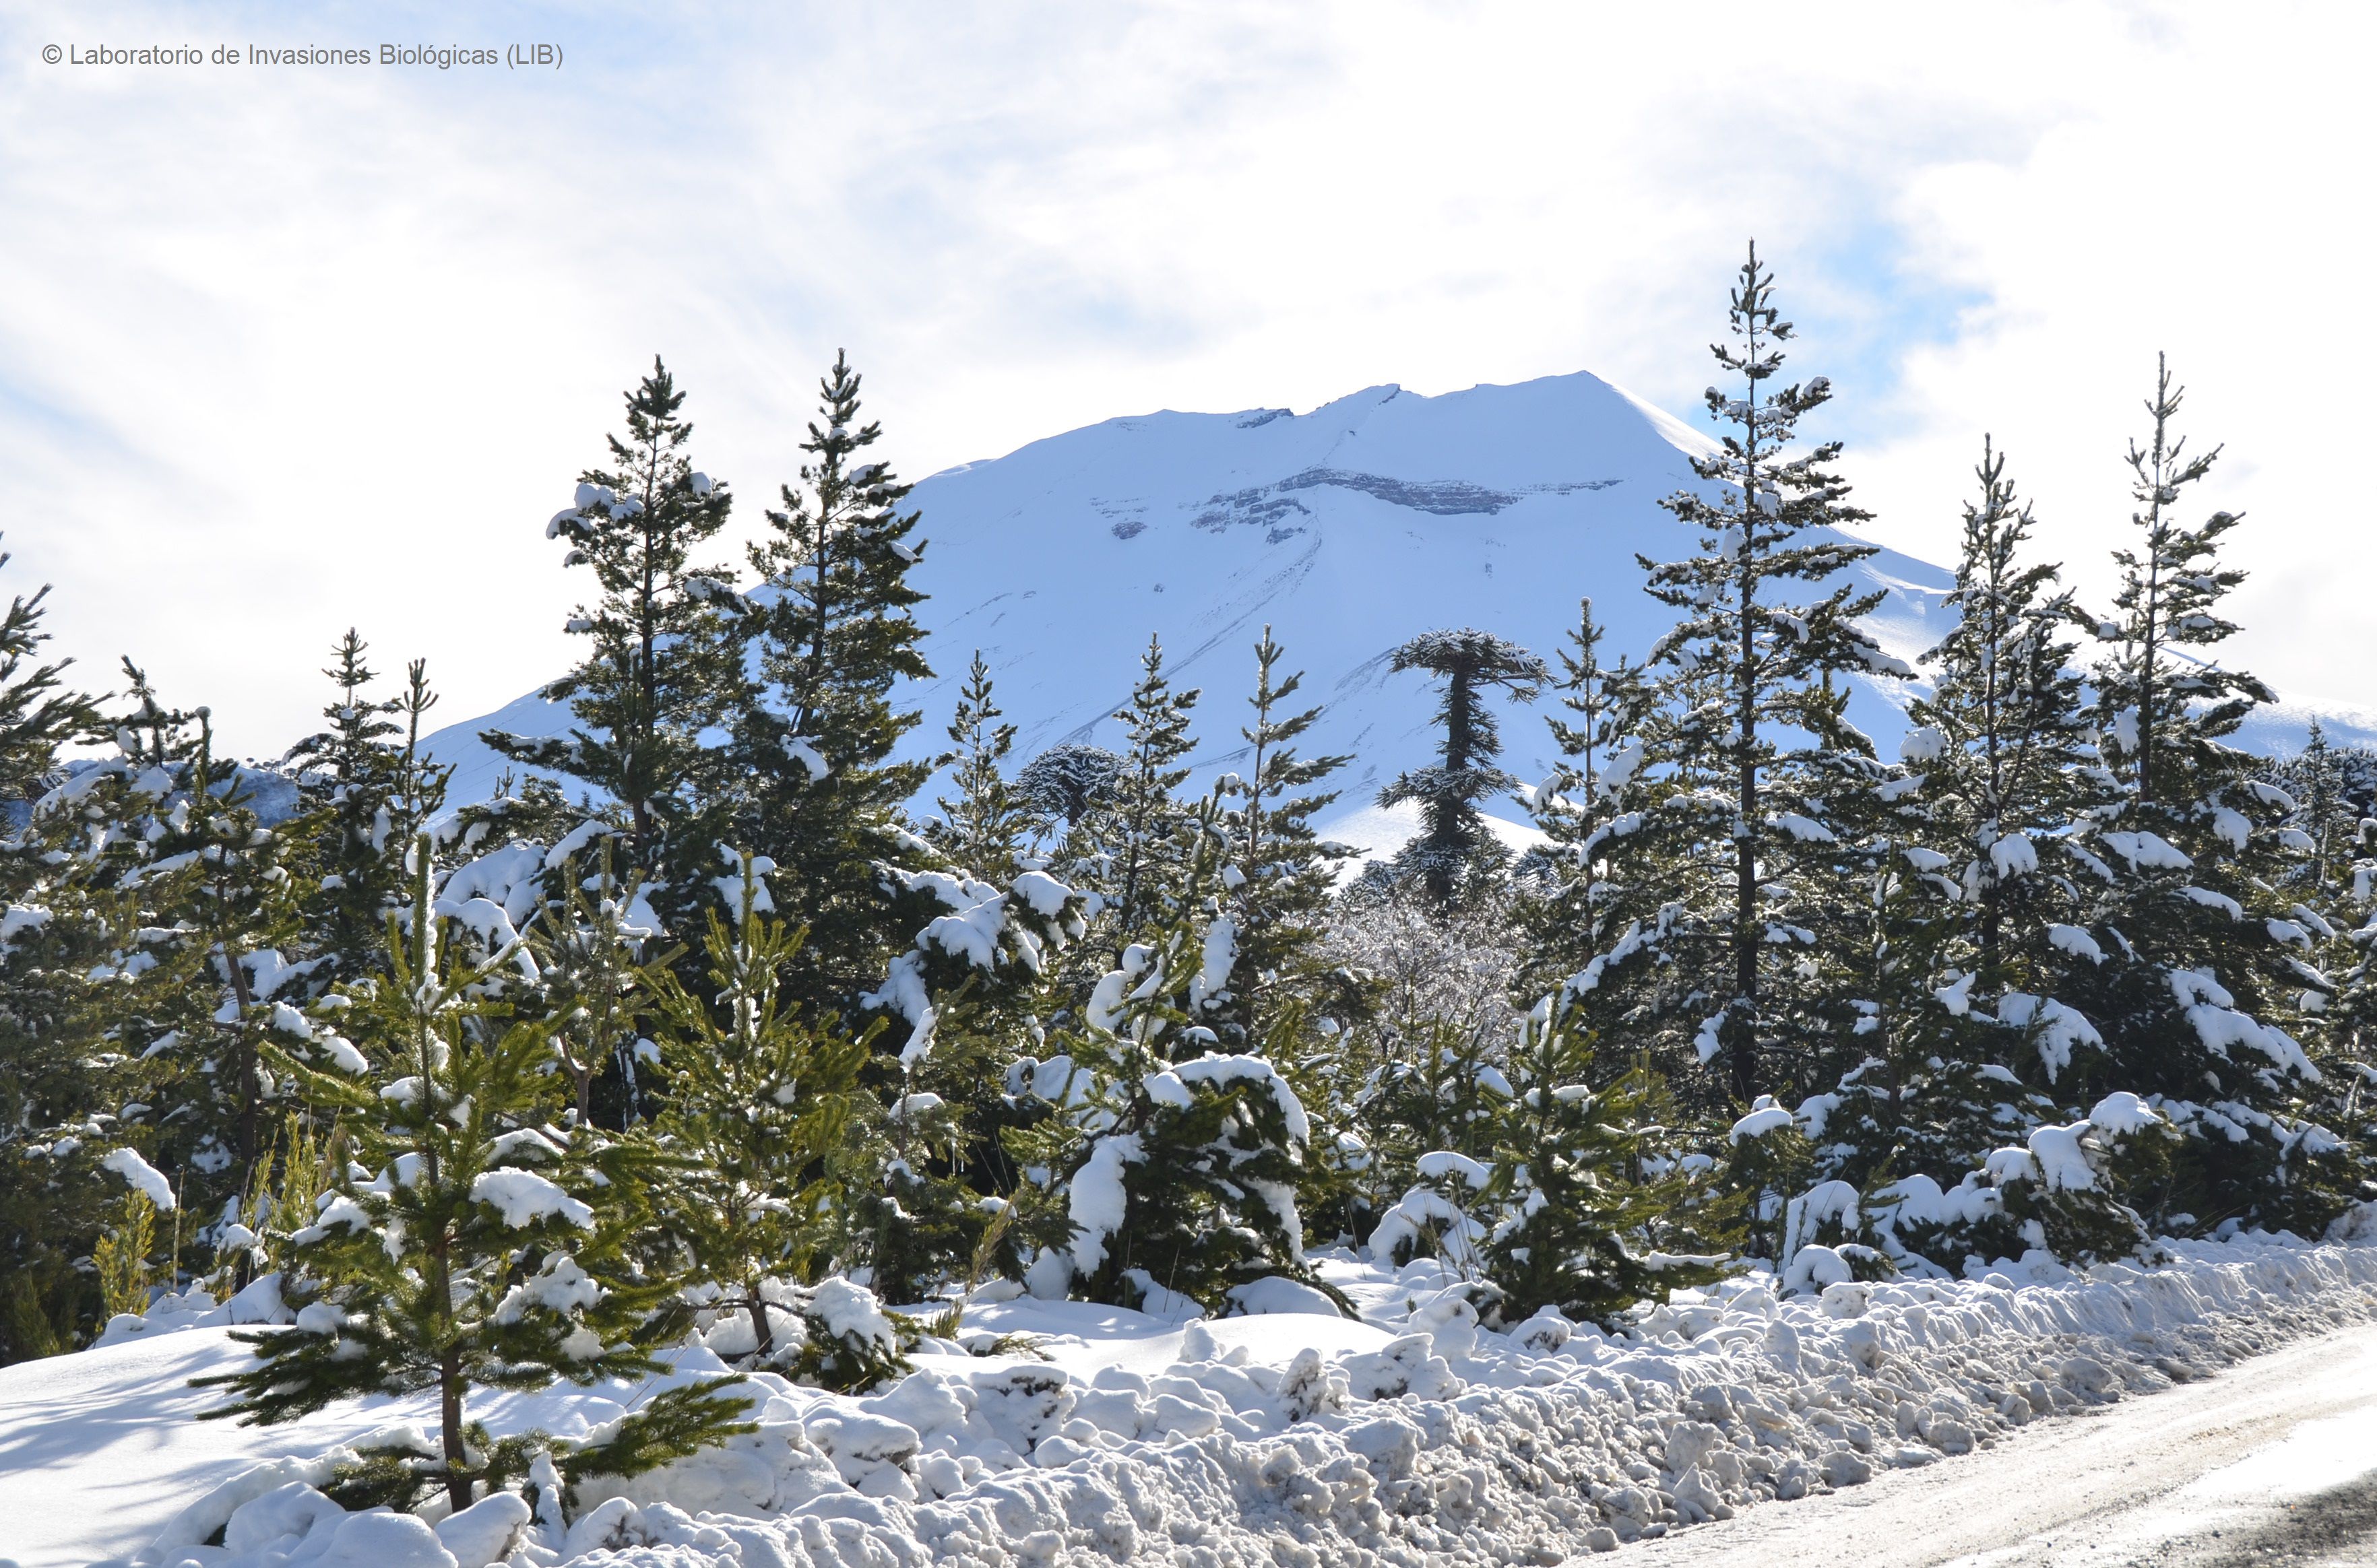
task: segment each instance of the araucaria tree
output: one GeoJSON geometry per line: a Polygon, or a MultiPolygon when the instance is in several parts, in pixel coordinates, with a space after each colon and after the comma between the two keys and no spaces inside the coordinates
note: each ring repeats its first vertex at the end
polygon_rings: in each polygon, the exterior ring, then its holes
{"type": "Polygon", "coordinates": [[[1404,773],[1383,789],[1378,798],[1384,806],[1413,801],[1421,805],[1424,831],[1397,855],[1396,870],[1418,876],[1436,908],[1450,908],[1472,876],[1499,869],[1503,855],[1486,824],[1478,803],[1516,788],[1517,780],[1499,766],[1501,734],[1488,698],[1496,690],[1516,700],[1531,700],[1549,674],[1542,659],[1501,637],[1471,628],[1427,632],[1394,650],[1392,671],[1427,671],[1443,683],[1436,718],[1442,731],[1436,766],[1404,773]]]}

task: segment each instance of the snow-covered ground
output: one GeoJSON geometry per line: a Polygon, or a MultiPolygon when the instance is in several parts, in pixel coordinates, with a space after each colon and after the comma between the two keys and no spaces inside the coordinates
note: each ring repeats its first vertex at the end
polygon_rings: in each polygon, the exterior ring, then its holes
{"type": "MultiPolygon", "coordinates": [[[[758,1378],[760,1432],[634,1483],[540,1543],[502,1500],[444,1526],[326,1510],[303,1484],[327,1472],[305,1458],[428,1413],[419,1401],[367,1402],[273,1431],[197,1423],[185,1378],[229,1366],[242,1352],[221,1328],[187,1328],[0,1372],[0,1553],[30,1568],[107,1560],[265,1568],[412,1563],[440,1568],[502,1546],[525,1564],[623,1547],[617,1568],[1071,1563],[1294,1564],[1544,1563],[1741,1515],[1725,1529],[1660,1546],[1657,1556],[1759,1551],[1762,1561],[1938,1562],[1965,1551],[2019,1553],[2039,1529],[2086,1529],[2093,1499],[2115,1498],[2175,1539],[2256,1485],[2250,1470],[2181,1497],[2170,1488],[2283,1438],[2301,1420],[2345,1420],[2293,1439],[2304,1454],[2376,1455],[2376,1248],[2249,1238],[2180,1246],[2169,1266],[1836,1287],[1784,1301],[1758,1277],[1678,1296],[1619,1338],[1544,1318],[1490,1333],[1427,1264],[1393,1275],[1339,1256],[1323,1270],[1363,1308],[1363,1322],[1297,1310],[1207,1323],[1026,1299],[974,1306],[962,1338],[1030,1334],[1045,1358],[940,1353],[887,1394],[850,1400],[758,1378]],[[2275,1352],[2275,1357],[2117,1420],[2017,1431],[2275,1352]],[[2003,1497],[1945,1516],[1919,1500],[1936,1461],[1950,1497],[2003,1497]],[[1843,1551],[1825,1519],[1878,1531],[1871,1552],[1843,1551]],[[1865,1513],[1823,1499],[1893,1474],[1865,1513]],[[2161,1433],[2133,1452],[2091,1432],[2161,1433]]],[[[649,1385],[484,1398],[472,1409],[495,1430],[582,1431],[651,1392],[649,1385]]],[[[1264,1305],[1311,1309],[1319,1295],[1284,1289],[1264,1305]]],[[[682,1376],[717,1365],[693,1350],[682,1376]]]]}

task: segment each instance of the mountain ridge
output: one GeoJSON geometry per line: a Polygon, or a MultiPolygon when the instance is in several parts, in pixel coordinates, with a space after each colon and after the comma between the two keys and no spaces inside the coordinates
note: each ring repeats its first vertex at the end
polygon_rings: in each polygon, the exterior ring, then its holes
{"type": "MultiPolygon", "coordinates": [[[[1715,444],[1663,410],[1587,372],[1428,396],[1381,383],[1299,413],[1275,409],[1122,415],[931,474],[912,492],[926,546],[911,575],[937,675],[894,693],[925,715],[900,754],[927,759],[939,749],[968,652],[981,649],[1016,736],[1017,764],[1059,742],[1119,742],[1113,715],[1126,703],[1150,634],[1161,637],[1175,686],[1202,685],[1195,766],[1225,769],[1245,752],[1236,736],[1255,639],[1269,624],[1324,712],[1302,749],[1355,758],[1335,780],[1351,813],[1397,773],[1427,759],[1433,698],[1422,676],[1389,672],[1393,647],[1431,627],[1475,624],[1551,657],[1588,596],[1609,634],[1607,651],[1640,657],[1672,619],[1643,593],[1636,553],[1672,559],[1695,542],[1657,501],[1698,482],[1690,460],[1715,444]]],[[[1945,632],[1949,570],[1884,546],[1847,575],[1885,597],[1866,624],[1892,655],[1911,663],[1945,632]]],[[[484,798],[505,765],[476,738],[484,728],[560,734],[568,713],[532,693],[492,713],[435,732],[429,752],[457,768],[455,800],[484,798]]],[[[1900,731],[1910,683],[1853,673],[1850,718],[1887,748],[1900,731]]],[[[1544,777],[1555,759],[1547,731],[1508,711],[1506,763],[1524,778],[1544,777]]],[[[2283,707],[2256,729],[2292,730],[2283,707]]],[[[2341,740],[2371,736],[2347,718],[2341,740]]]]}

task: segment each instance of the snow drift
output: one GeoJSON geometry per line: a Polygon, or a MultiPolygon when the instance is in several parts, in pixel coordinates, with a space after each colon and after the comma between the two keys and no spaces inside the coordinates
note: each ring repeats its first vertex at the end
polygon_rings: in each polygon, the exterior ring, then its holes
{"type": "MultiPolygon", "coordinates": [[[[77,1458],[46,1469],[18,1461],[6,1491],[54,1501],[39,1517],[155,1568],[293,1568],[305,1563],[555,1563],[610,1550],[638,1568],[923,1568],[926,1563],[1542,1562],[1867,1479],[1881,1467],[1925,1465],[1986,1447],[2016,1425],[2196,1377],[2291,1337],[2377,1316],[2377,1249],[2249,1234],[2225,1242],[2175,1243],[2168,1266],[2102,1265],[2076,1277],[2043,1262],[1963,1282],[1845,1283],[1785,1300],[1757,1273],[1671,1298],[1615,1336],[1545,1315],[1495,1333],[1480,1326],[1469,1289],[1424,1262],[1392,1274],[1338,1254],[1323,1271],[1363,1309],[1363,1321],[1302,1313],[1174,1324],[1118,1309],[1025,1300],[975,1306],[962,1336],[980,1351],[997,1335],[1030,1334],[1045,1360],[938,1347],[910,1377],[868,1397],[839,1397],[762,1375],[752,1380],[759,1431],[662,1471],[591,1489],[566,1527],[501,1496],[448,1519],[343,1514],[316,1493],[340,1445],[402,1438],[426,1409],[377,1401],[247,1436],[248,1452],[294,1455],[203,1484],[126,1506],[126,1490],[224,1430],[188,1422],[184,1391],[119,1380],[113,1405],[89,1392],[24,1396],[73,1363],[103,1384],[113,1358],[190,1347],[174,1370],[212,1370],[245,1353],[208,1328],[0,1372],[0,1396],[38,1424],[74,1413],[77,1458]]],[[[716,1370],[715,1357],[694,1348],[670,1380],[487,1400],[492,1430],[584,1431],[665,1384],[716,1370]]]]}

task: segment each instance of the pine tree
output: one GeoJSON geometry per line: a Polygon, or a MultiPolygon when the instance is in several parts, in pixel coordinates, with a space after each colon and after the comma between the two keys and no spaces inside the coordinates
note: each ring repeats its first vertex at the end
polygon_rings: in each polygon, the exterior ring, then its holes
{"type": "Polygon", "coordinates": [[[54,786],[60,746],[97,731],[97,707],[64,683],[70,660],[43,661],[46,585],[29,597],[17,594],[0,622],[0,1363],[69,1348],[97,1304],[73,1260],[88,1252],[99,1226],[100,1186],[58,1142],[93,1130],[90,1118],[124,1103],[105,1098],[118,1074],[110,1042],[94,1038],[84,1005],[85,974],[108,944],[107,922],[79,872],[72,806],[40,813],[35,806],[54,786]]]}
{"type": "Polygon", "coordinates": [[[1320,718],[1320,707],[1288,712],[1287,705],[1301,688],[1302,671],[1278,675],[1284,651],[1267,626],[1256,652],[1257,685],[1248,699],[1254,720],[1239,731],[1248,748],[1248,771],[1224,781],[1221,794],[1238,803],[1222,818],[1224,855],[1221,900],[1236,954],[1236,978],[1228,1002],[1211,1016],[1224,1039],[1263,1049],[1284,1064],[1296,1053],[1285,1048],[1296,1028],[1324,1017],[1313,1010],[1341,990],[1319,948],[1345,849],[1323,842],[1311,827],[1312,818],[1337,799],[1336,792],[1314,790],[1351,759],[1342,756],[1300,757],[1294,744],[1320,718]]]}
{"type": "Polygon", "coordinates": [[[2217,612],[2219,601],[2244,580],[2244,572],[2218,564],[2219,543],[2241,518],[2217,511],[2197,529],[2185,528],[2174,515],[2187,489],[2208,476],[2220,448],[2190,456],[2172,425],[2185,397],[2158,355],[2156,393],[2145,405],[2154,434],[2143,449],[2132,441],[2126,458],[2132,474],[2133,526],[2142,531],[2141,548],[2114,552],[2122,575],[2113,617],[2094,624],[2107,649],[2096,671],[2099,707],[2104,718],[2106,760],[2143,804],[2189,802],[2199,795],[2206,779],[2217,780],[2233,771],[2219,742],[2234,732],[2255,704],[2275,700],[2263,682],[2181,650],[2215,647],[2240,630],[2217,612]]]}
{"type": "Polygon", "coordinates": [[[427,684],[424,660],[408,666],[406,690],[399,696],[374,701],[364,695],[376,677],[366,663],[367,646],[351,627],[333,652],[337,662],[324,672],[337,687],[337,698],[323,711],[329,726],[290,747],[283,763],[297,773],[301,805],[322,823],[309,872],[315,887],[304,917],[310,942],[328,959],[322,980],[351,974],[379,955],[386,910],[402,896],[400,857],[388,853],[388,844],[406,844],[442,807],[449,770],[432,764],[421,754],[422,721],[437,699],[427,684]]]}
{"type": "Polygon", "coordinates": [[[1985,440],[1979,505],[1966,505],[1956,588],[1947,599],[1957,623],[1923,660],[1938,671],[1933,694],[1909,704],[1915,726],[1904,748],[1907,766],[1922,773],[1914,791],[1929,826],[1926,841],[1965,861],[1950,868],[1975,913],[1970,960],[1984,997],[2012,987],[2045,992],[2071,957],[2049,946],[2055,914],[2070,910],[2071,899],[2052,875],[2040,873],[2040,851],[2098,791],[2088,777],[2082,685],[2060,627],[2071,618],[2071,594],[2058,587],[2056,565],[2021,560],[2033,520],[2004,475],[2005,457],[1985,440]]]}
{"type": "Polygon", "coordinates": [[[1869,750],[1842,724],[1834,671],[1911,674],[1855,624],[1881,597],[1844,583],[1811,602],[1786,598],[1794,584],[1814,588],[1875,552],[1831,531],[1867,515],[1847,504],[1847,487],[1830,469],[1841,451],[1834,442],[1786,457],[1798,422],[1831,398],[1824,377],[1770,390],[1793,328],[1781,319],[1753,244],[1729,301],[1734,346],[1713,345],[1719,364],[1743,381],[1738,396],[1708,389],[1711,417],[1737,427],[1693,470],[1716,494],[1682,491],[1661,504],[1701,535],[1701,553],[1665,564],[1640,556],[1651,597],[1680,613],[1645,661],[1663,673],[1667,720],[1656,729],[1652,762],[1721,762],[1724,802],[1692,791],[1669,805],[1673,861],[1663,905],[1675,908],[1657,945],[1678,968],[1670,1004],[1711,1011],[1694,1037],[1702,1060],[1722,1054],[1726,1087],[1744,1104],[1764,1088],[1771,1057],[1800,1051],[1813,1025],[1790,992],[1824,890],[1798,877],[1800,845],[1828,838],[1806,786],[1809,764],[1827,750],[1869,750]]]}
{"type": "Polygon", "coordinates": [[[1828,931],[1822,986],[1834,992],[1845,1052],[1835,1052],[1819,1176],[1863,1186],[1918,1172],[1952,1186],[1994,1147],[2079,1113],[2069,1099],[2085,1071],[2072,1064],[2101,1044],[2088,1021],[2054,999],[2081,954],[2072,921],[2082,914],[2069,863],[2042,862],[2097,790],[2086,766],[2081,687],[2063,636],[2071,603],[2053,565],[2022,559],[2033,520],[2005,476],[2005,457],[1985,442],[1977,503],[1965,505],[1956,586],[1946,601],[1958,619],[1924,661],[1937,671],[1932,694],[1912,701],[1901,769],[1849,754],[1822,769],[1837,841],[1836,870],[1857,891],[1853,909],[1828,931]]]}
{"type": "MultiPolygon", "coordinates": [[[[0,618],[0,803],[10,805],[33,801],[56,765],[59,747],[90,731],[98,722],[98,711],[89,698],[66,687],[63,681],[72,659],[37,662],[51,636],[42,629],[50,586],[45,584],[30,596],[12,595],[10,607],[0,618]]],[[[12,556],[0,551],[0,568],[6,568],[12,556]]]]}
{"type": "Polygon", "coordinates": [[[2364,814],[2351,798],[2344,763],[2316,716],[2310,720],[2304,750],[2275,770],[2278,782],[2297,800],[2297,810],[2288,817],[2288,829],[2303,837],[2290,846],[2308,858],[2303,874],[2315,897],[2323,896],[2339,882],[2341,873],[2351,864],[2353,849],[2364,814]]]}
{"type": "Polygon", "coordinates": [[[598,597],[575,610],[567,629],[591,645],[575,670],[544,689],[547,699],[568,702],[578,725],[567,739],[483,733],[491,749],[525,766],[578,779],[608,803],[626,831],[627,861],[663,891],[705,871],[732,772],[705,738],[742,695],[742,609],[725,568],[697,564],[694,554],[726,524],[732,502],[726,485],[693,469],[687,453],[694,427],[680,415],[686,396],[657,357],[651,373],[626,396],[626,433],[608,437],[610,467],[581,473],[573,505],[550,520],[546,533],[569,544],[564,565],[589,567],[598,597]]]}
{"type": "MultiPolygon", "coordinates": [[[[493,966],[460,961],[449,923],[433,915],[433,848],[425,835],[415,840],[409,929],[390,917],[389,982],[359,986],[344,1016],[363,1049],[348,1063],[298,1039],[274,1057],[317,1105],[336,1114],[348,1143],[348,1163],[295,1242],[283,1296],[298,1310],[293,1326],[236,1336],[256,1349],[257,1366],[196,1381],[233,1396],[203,1416],[273,1425],[360,1395],[437,1392],[440,1460],[434,1476],[455,1510],[468,1505],[486,1467],[484,1436],[465,1417],[472,1392],[632,1376],[660,1370],[651,1349],[682,1328],[657,1310],[673,1290],[666,1278],[638,1277],[620,1261],[629,1218],[623,1212],[639,1173],[620,1146],[559,1125],[549,1049],[539,1023],[505,1024],[474,992],[515,955],[499,951],[493,966]]],[[[718,1379],[650,1414],[674,1422],[676,1453],[749,1428],[718,1379]]]]}
{"type": "Polygon", "coordinates": [[[935,759],[935,768],[949,767],[957,798],[937,800],[941,814],[929,837],[952,862],[993,882],[1006,883],[1021,869],[1021,849],[1032,826],[1031,814],[1002,771],[1017,733],[1015,725],[1001,722],[988,668],[976,649],[948,732],[951,747],[935,759]]]}
{"type": "MultiPolygon", "coordinates": [[[[1235,956],[1226,939],[1183,915],[1153,944],[1133,944],[1094,990],[1079,1028],[1051,1041],[1069,1048],[1051,1061],[1021,1063],[1018,1083],[1048,1082],[1054,1099],[1039,1123],[1013,1136],[1019,1165],[1057,1176],[1026,1228],[1064,1260],[1073,1291],[1093,1300],[1152,1308],[1168,1290],[1218,1312],[1229,1304],[1231,1291],[1271,1275],[1316,1282],[1305,1257],[1296,1188],[1310,1132],[1308,1116],[1285,1077],[1260,1057],[1213,1052],[1214,1032],[1198,1023],[1208,1000],[1226,990],[1235,956]]],[[[1211,847],[1202,847],[1188,867],[1188,905],[1193,908],[1215,876],[1211,847]]]]}
{"type": "Polygon", "coordinates": [[[1666,1103],[1661,1084],[1643,1068],[1612,1075],[1597,1059],[1596,1043],[1547,999],[1529,1020],[1501,1090],[1483,1102],[1488,1114],[1464,1133],[1475,1157],[1448,1147],[1420,1158],[1421,1187],[1391,1212],[1371,1244],[1374,1258],[1391,1258],[1436,1225],[1438,1246],[1452,1241],[1454,1258],[1478,1268],[1505,1295],[1504,1316],[1520,1319],[1549,1307],[1573,1321],[1611,1324],[1641,1301],[1718,1277],[1728,1251],[1728,1206],[1714,1193],[1713,1163],[1703,1158],[1687,1166],[1662,1156],[1660,1146],[1666,1103]]]}
{"type": "Polygon", "coordinates": [[[574,1095],[573,1110],[581,1123],[627,1126],[643,1118],[645,1109],[637,1063],[655,1058],[658,1050],[643,1033],[660,1003],[656,976],[676,958],[679,950],[658,945],[659,930],[639,875],[618,873],[615,835],[604,834],[591,846],[566,839],[545,857],[561,891],[544,900],[529,936],[543,1011],[551,1024],[554,1055],[574,1095]],[[591,874],[580,875],[579,852],[594,851],[591,874]]]}
{"type": "Polygon", "coordinates": [[[782,486],[781,509],[768,512],[770,534],[749,552],[754,572],[773,595],[761,611],[757,653],[761,690],[735,714],[732,754],[742,796],[737,833],[777,864],[776,886],[807,924],[808,936],[786,984],[810,1008],[844,1009],[878,976],[882,952],[896,949],[914,922],[915,904],[886,893],[874,867],[914,861],[913,842],[902,827],[902,806],[926,781],[928,766],[892,760],[894,750],[921,716],[891,701],[898,683],[930,679],[913,608],[924,598],[906,579],[924,545],[912,540],[920,514],[899,510],[910,489],[883,462],[861,460],[882,435],[878,422],[860,422],[861,378],[841,354],[820,386],[820,409],[802,445],[801,488],[782,486]]]}
{"type": "Polygon", "coordinates": [[[298,849],[316,835],[316,822],[304,814],[268,828],[257,818],[245,770],[217,756],[209,709],[173,710],[161,705],[144,672],[125,662],[130,708],[107,726],[117,754],[79,770],[54,796],[54,808],[72,826],[76,844],[55,851],[77,859],[96,895],[109,902],[114,946],[94,966],[90,978],[118,982],[99,993],[99,1028],[138,1063],[124,1074],[140,1120],[155,1131],[154,1154],[195,1217],[223,1210],[210,1229],[233,1223],[287,1087],[266,1068],[266,1043],[298,1017],[318,960],[291,957],[304,933],[303,908],[313,888],[298,849]]]}
{"type": "MultiPolygon", "coordinates": [[[[1608,865],[1602,853],[1630,802],[1645,752],[1640,736],[1652,696],[1641,674],[1622,655],[1614,665],[1604,665],[1601,646],[1606,635],[1586,598],[1580,604],[1579,624],[1559,654],[1560,707],[1572,718],[1548,716],[1547,721],[1563,760],[1532,795],[1532,815],[1549,840],[1541,875],[1527,879],[1518,915],[1530,939],[1529,982],[1550,983],[1587,963],[1608,938],[1614,888],[1604,886],[1608,865]]],[[[1581,1006],[1584,994],[1571,994],[1567,1005],[1581,1006]]]]}
{"type": "Polygon", "coordinates": [[[1097,920],[1098,946],[1116,956],[1165,929],[1179,917],[1189,865],[1198,849],[1190,810],[1177,794],[1188,777],[1191,716],[1200,692],[1175,692],[1164,670],[1161,641],[1152,636],[1130,697],[1121,715],[1129,742],[1109,804],[1085,820],[1081,836],[1087,846],[1066,870],[1069,879],[1097,893],[1104,905],[1097,920]]]}
{"type": "Polygon", "coordinates": [[[723,1305],[748,1315],[756,1364],[774,1365],[801,1348],[797,1338],[781,1342],[778,1330],[795,1299],[779,1285],[773,1304],[767,1292],[777,1282],[807,1283],[839,1231],[837,1184],[868,1038],[819,1031],[782,996],[781,977],[800,944],[800,932],[768,917],[767,861],[745,855],[719,885],[729,918],[708,911],[706,998],[661,969],[659,1011],[665,1023],[664,1054],[677,1064],[656,1134],[675,1162],[662,1185],[654,1222],[683,1253],[696,1278],[723,1289],[723,1305]]]}
{"type": "Polygon", "coordinates": [[[1496,687],[1516,700],[1531,700],[1549,672],[1541,659],[1504,639],[1470,628],[1426,633],[1394,650],[1392,671],[1425,670],[1444,683],[1436,718],[1443,731],[1437,766],[1404,773],[1380,792],[1380,805],[1414,801],[1422,806],[1424,832],[1396,856],[1396,868],[1420,877],[1434,906],[1448,909],[1478,872],[1499,868],[1504,854],[1486,826],[1477,802],[1514,789],[1518,781],[1497,765],[1500,750],[1499,723],[1485,698],[1496,687]]]}
{"type": "Polygon", "coordinates": [[[2314,939],[2276,890],[2299,855],[2284,841],[2292,798],[2257,777],[2264,765],[2225,743],[2269,690],[2251,674],[2222,669],[2204,655],[2237,631],[2218,608],[2244,574],[2219,563],[2219,545],[2239,519],[2225,510],[2189,529],[2176,516],[2189,489],[2208,475],[2218,449],[2192,456],[2173,427],[2183,396],[2159,364],[2149,442],[2129,449],[2140,547],[2115,552],[2121,575],[2113,615],[2089,624],[2106,648],[2096,670],[2097,749],[2115,789],[2066,843],[2088,873],[2079,881],[2092,906],[2082,924],[2102,959],[2074,966],[2064,998],[2093,1021],[2107,1041],[2100,1087],[2139,1093],[2186,1136],[2158,1189],[2132,1200],[2160,1228],[2238,1218],[2301,1229],[2322,1224],[2344,1201],[2341,1141],[2311,1117],[2320,1074],[2299,1038],[2319,1028],[2319,1014],[2299,1002],[2303,987],[2324,1001],[2335,982],[2304,960],[2314,939]]]}

